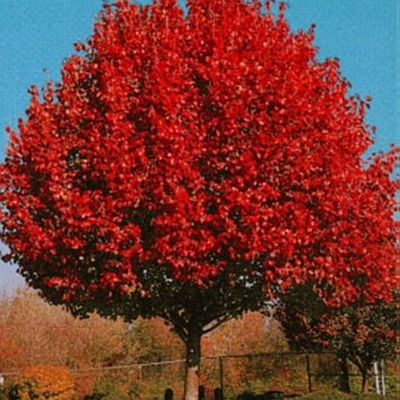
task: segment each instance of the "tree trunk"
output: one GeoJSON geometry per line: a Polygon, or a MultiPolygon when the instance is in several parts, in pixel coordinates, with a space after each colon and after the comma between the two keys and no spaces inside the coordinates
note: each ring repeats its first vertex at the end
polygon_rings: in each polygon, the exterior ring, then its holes
{"type": "Polygon", "coordinates": [[[369,388],[368,376],[368,372],[364,371],[362,371],[362,378],[361,393],[364,394],[368,394],[369,388]]]}
{"type": "Polygon", "coordinates": [[[197,327],[190,327],[186,343],[186,374],[185,381],[184,400],[198,400],[199,380],[200,357],[201,353],[201,349],[200,345],[201,339],[201,330],[197,327]]]}
{"type": "Polygon", "coordinates": [[[347,363],[347,359],[344,357],[340,357],[339,360],[340,372],[339,383],[338,387],[340,391],[342,391],[346,393],[350,393],[350,385],[349,372],[347,363]]]}

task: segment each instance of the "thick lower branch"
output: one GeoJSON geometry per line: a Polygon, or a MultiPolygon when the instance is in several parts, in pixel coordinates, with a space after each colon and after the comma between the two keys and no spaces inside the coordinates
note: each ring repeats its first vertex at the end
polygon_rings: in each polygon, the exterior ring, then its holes
{"type": "Polygon", "coordinates": [[[179,314],[175,313],[169,313],[165,312],[159,315],[170,324],[173,326],[173,330],[176,332],[183,342],[186,342],[188,337],[188,331],[187,324],[184,320],[179,314]]]}

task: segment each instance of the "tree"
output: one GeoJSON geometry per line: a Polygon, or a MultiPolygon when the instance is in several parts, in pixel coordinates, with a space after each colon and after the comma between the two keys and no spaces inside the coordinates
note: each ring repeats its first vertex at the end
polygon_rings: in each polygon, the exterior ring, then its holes
{"type": "MultiPolygon", "coordinates": [[[[8,370],[40,365],[63,365],[68,368],[77,369],[103,366],[124,353],[123,342],[126,332],[126,325],[122,320],[114,321],[105,320],[94,314],[82,321],[74,319],[69,313],[59,307],[51,306],[43,301],[34,291],[20,289],[10,301],[6,303],[0,300],[0,308],[5,311],[5,317],[0,326],[0,350],[2,342],[9,346],[8,351],[13,351],[11,360],[15,363],[7,368],[8,370]]],[[[8,358],[2,357],[2,363],[8,358]]]]}
{"type": "Polygon", "coordinates": [[[361,391],[365,394],[368,390],[368,381],[374,362],[384,359],[390,359],[395,357],[397,312],[395,303],[378,301],[374,303],[365,303],[361,300],[348,304],[341,308],[332,308],[323,303],[308,286],[304,285],[289,290],[282,299],[277,311],[276,316],[282,325],[291,347],[298,351],[332,351],[338,355],[342,374],[339,384],[339,389],[350,392],[349,375],[346,364],[346,360],[351,361],[360,371],[362,378],[361,391]]]}
{"type": "Polygon", "coordinates": [[[317,60],[313,28],[293,34],[284,18],[284,4],[275,18],[268,0],[264,14],[259,1],[228,0],[190,0],[187,14],[172,0],[159,0],[151,6],[139,6],[126,0],[116,0],[114,5],[104,4],[89,41],[75,44],[77,52],[63,63],[61,83],[48,83],[41,94],[35,86],[30,89],[31,98],[26,120],[20,119],[17,131],[7,127],[10,137],[6,159],[1,168],[2,238],[11,250],[7,257],[16,263],[27,282],[52,303],[63,304],[78,317],[94,311],[109,317],[123,316],[127,320],[158,316],[168,321],[187,347],[186,399],[196,399],[201,336],[246,311],[257,310],[273,296],[302,281],[313,281],[320,296],[338,304],[358,297],[359,293],[385,298],[390,283],[393,258],[392,218],[393,188],[390,179],[391,160],[381,156],[365,166],[361,157],[370,145],[372,130],[364,121],[367,102],[348,93],[350,84],[341,76],[338,59],[317,60]],[[377,207],[372,215],[362,207],[370,201],[377,207]]]}

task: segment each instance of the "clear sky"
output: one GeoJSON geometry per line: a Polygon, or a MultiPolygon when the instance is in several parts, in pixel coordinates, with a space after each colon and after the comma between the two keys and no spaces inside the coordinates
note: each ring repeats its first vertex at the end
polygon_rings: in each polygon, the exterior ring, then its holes
{"type": "MultiPolygon", "coordinates": [[[[390,143],[398,142],[399,120],[397,116],[399,91],[399,73],[400,65],[398,44],[400,40],[399,24],[400,16],[400,0],[287,0],[287,17],[293,29],[307,29],[312,23],[316,23],[316,43],[320,50],[319,58],[336,57],[340,58],[342,74],[353,84],[353,92],[363,96],[370,95],[373,100],[366,120],[377,127],[375,151],[387,150],[390,143]]],[[[96,13],[101,9],[102,0],[0,0],[0,159],[4,158],[4,150],[7,139],[4,129],[7,125],[16,126],[18,117],[23,117],[29,98],[26,91],[31,84],[42,86],[48,77],[57,81],[62,61],[73,52],[72,44],[77,41],[86,39],[90,34],[96,13]]],[[[8,291],[22,284],[22,279],[11,268],[0,263],[0,291],[8,291]]]]}

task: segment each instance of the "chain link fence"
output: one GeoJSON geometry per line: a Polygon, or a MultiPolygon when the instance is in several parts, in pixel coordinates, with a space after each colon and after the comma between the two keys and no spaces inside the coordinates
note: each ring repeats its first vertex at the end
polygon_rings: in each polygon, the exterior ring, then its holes
{"type": "MultiPolygon", "coordinates": [[[[212,400],[216,398],[231,399],[245,398],[246,393],[260,394],[268,392],[283,393],[285,398],[302,396],[312,392],[328,391],[338,387],[338,383],[341,377],[341,365],[336,355],[330,353],[304,354],[288,352],[268,353],[218,356],[202,358],[201,365],[202,400],[212,400]]],[[[173,399],[181,399],[183,395],[183,384],[185,368],[185,360],[174,360],[160,362],[115,366],[77,370],[72,370],[76,380],[76,385],[80,398],[88,400],[108,399],[113,400],[135,399],[152,400],[164,399],[167,388],[173,399]]],[[[384,369],[384,380],[379,372],[380,391],[384,390],[388,398],[395,398],[399,393],[400,378],[398,358],[394,361],[386,361],[384,369]]],[[[361,376],[358,371],[351,363],[347,361],[351,392],[361,392],[361,376]]],[[[369,381],[370,392],[375,392],[377,376],[371,374],[369,381]]],[[[3,373],[4,384],[16,377],[11,373],[3,373]]]]}

